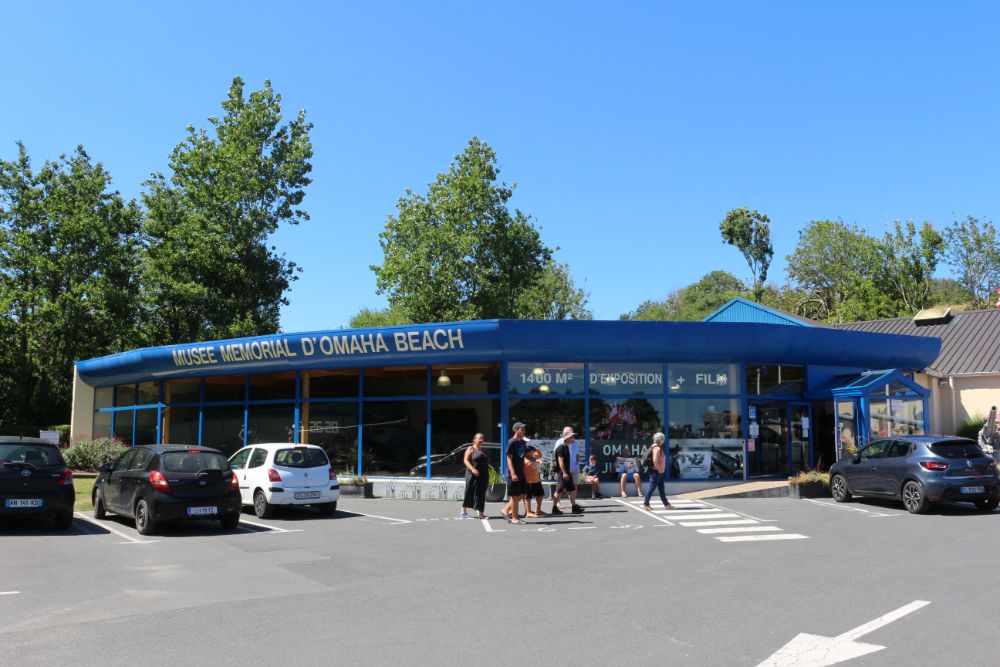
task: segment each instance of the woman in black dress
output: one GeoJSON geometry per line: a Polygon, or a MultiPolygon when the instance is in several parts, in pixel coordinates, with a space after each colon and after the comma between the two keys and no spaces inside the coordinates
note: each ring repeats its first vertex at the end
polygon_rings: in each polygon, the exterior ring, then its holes
{"type": "Polygon", "coordinates": [[[489,467],[487,455],[483,448],[484,436],[481,432],[474,435],[472,444],[467,448],[464,457],[466,488],[460,518],[468,518],[470,509],[478,510],[478,518],[483,519],[487,518],[485,511],[485,498],[489,477],[489,467]]]}

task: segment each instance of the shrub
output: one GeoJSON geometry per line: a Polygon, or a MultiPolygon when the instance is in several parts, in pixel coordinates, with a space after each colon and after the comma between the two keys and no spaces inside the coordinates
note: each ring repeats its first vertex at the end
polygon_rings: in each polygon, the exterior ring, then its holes
{"type": "Polygon", "coordinates": [[[59,425],[49,426],[46,430],[58,431],[59,435],[59,445],[64,448],[69,446],[70,442],[70,425],[66,424],[67,425],[59,425]]]}
{"type": "Polygon", "coordinates": [[[798,485],[813,482],[821,482],[825,487],[829,486],[829,472],[820,472],[813,470],[808,471],[802,471],[797,476],[788,478],[789,485],[798,485]]]}
{"type": "Polygon", "coordinates": [[[74,441],[71,446],[63,451],[63,456],[68,467],[77,470],[97,470],[101,465],[112,462],[128,447],[120,441],[109,438],[100,438],[96,439],[83,439],[74,441]]]}
{"type": "Polygon", "coordinates": [[[956,435],[972,439],[977,440],[979,432],[985,424],[986,418],[981,415],[970,415],[960,424],[956,430],[956,435]]]}

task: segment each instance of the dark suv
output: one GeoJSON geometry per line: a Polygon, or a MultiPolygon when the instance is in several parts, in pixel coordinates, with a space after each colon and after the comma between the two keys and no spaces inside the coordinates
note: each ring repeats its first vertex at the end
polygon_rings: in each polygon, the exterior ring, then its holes
{"type": "Polygon", "coordinates": [[[110,465],[102,466],[93,489],[94,516],[100,520],[108,512],[134,518],[138,532],[144,535],[151,534],[160,521],[198,519],[219,519],[224,529],[234,529],[240,520],[241,502],[237,478],[230,468],[227,458],[219,451],[211,448],[180,445],[140,445],[129,450],[110,465]]]}
{"type": "Polygon", "coordinates": [[[0,517],[27,515],[44,515],[50,517],[58,529],[65,530],[72,526],[75,495],[73,484],[72,471],[68,469],[57,446],[41,439],[12,436],[0,436],[0,517]]]}
{"type": "Polygon", "coordinates": [[[855,495],[900,499],[908,511],[914,513],[925,513],[933,502],[971,502],[982,511],[992,511],[1000,505],[1000,483],[998,479],[996,461],[983,453],[976,442],[965,438],[942,436],[903,436],[876,440],[857,452],[853,457],[840,460],[830,468],[830,488],[835,501],[845,502],[855,495]]]}

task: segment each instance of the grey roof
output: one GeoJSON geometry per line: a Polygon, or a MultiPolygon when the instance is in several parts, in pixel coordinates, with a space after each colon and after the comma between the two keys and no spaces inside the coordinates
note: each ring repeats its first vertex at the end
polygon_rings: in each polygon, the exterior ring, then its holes
{"type": "Polygon", "coordinates": [[[887,333],[940,338],[942,344],[939,356],[927,370],[945,375],[1000,374],[1000,309],[961,312],[956,314],[948,322],[916,325],[911,317],[859,322],[835,326],[840,328],[877,333],[887,333]]]}

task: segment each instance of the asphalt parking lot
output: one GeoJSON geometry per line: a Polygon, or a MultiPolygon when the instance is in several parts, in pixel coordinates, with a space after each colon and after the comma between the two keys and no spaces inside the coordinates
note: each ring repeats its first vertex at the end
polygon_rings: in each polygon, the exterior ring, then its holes
{"type": "MultiPolygon", "coordinates": [[[[585,513],[536,519],[517,527],[499,518],[499,505],[488,505],[492,520],[459,519],[455,503],[343,498],[332,518],[298,509],[264,521],[246,513],[238,530],[222,532],[214,522],[166,525],[156,536],[140,537],[130,521],[111,518],[99,522],[80,514],[68,534],[25,521],[0,522],[0,615],[0,645],[18,648],[18,666],[70,660],[83,665],[131,664],[143,650],[169,651],[171,660],[237,664],[267,660],[304,664],[409,662],[441,665],[484,661],[543,660],[562,655],[600,664],[758,665],[804,632],[831,659],[853,654],[858,645],[883,647],[848,664],[996,664],[1000,609],[992,577],[1000,547],[1000,516],[952,506],[918,517],[891,503],[834,504],[832,500],[752,499],[677,502],[675,511],[642,512],[637,498],[582,501],[585,513]]],[[[798,660],[772,664],[814,664],[798,643],[798,660]]]]}

